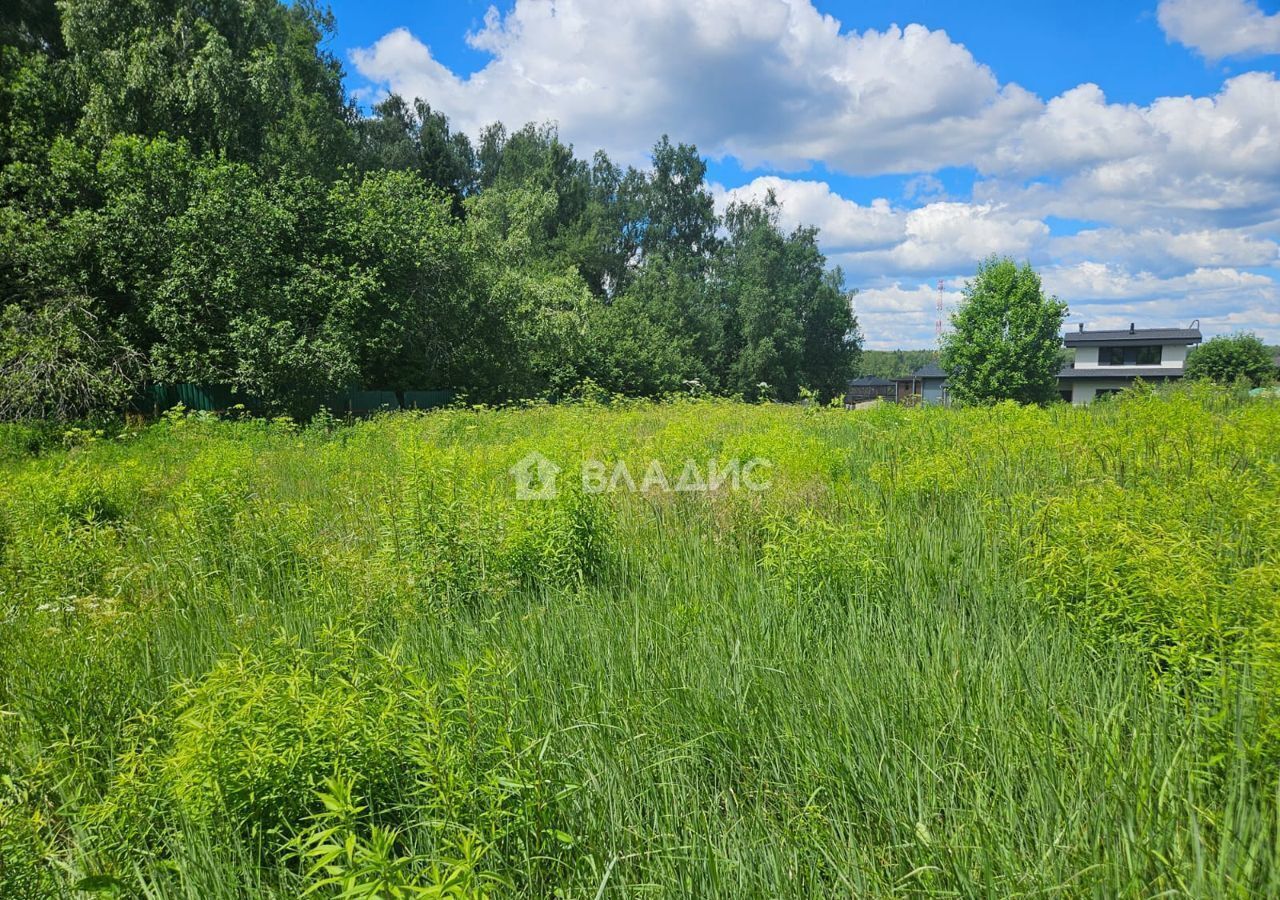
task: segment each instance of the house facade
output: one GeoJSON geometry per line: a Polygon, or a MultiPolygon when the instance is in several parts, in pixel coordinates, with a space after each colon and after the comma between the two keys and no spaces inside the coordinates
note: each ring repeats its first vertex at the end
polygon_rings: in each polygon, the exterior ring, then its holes
{"type": "Polygon", "coordinates": [[[894,379],[896,385],[895,398],[899,403],[920,403],[930,405],[948,405],[949,395],[946,371],[934,364],[929,364],[914,371],[910,375],[894,379]]]}
{"type": "Polygon", "coordinates": [[[1085,330],[1082,322],[1077,332],[1068,333],[1064,339],[1064,345],[1074,353],[1073,363],[1059,372],[1059,386],[1063,399],[1075,404],[1089,403],[1098,397],[1130,389],[1138,378],[1148,381],[1166,381],[1182,377],[1188,353],[1193,346],[1201,342],[1202,336],[1196,321],[1190,328],[1157,328],[1137,329],[1132,322],[1127,330],[1085,330]]]}

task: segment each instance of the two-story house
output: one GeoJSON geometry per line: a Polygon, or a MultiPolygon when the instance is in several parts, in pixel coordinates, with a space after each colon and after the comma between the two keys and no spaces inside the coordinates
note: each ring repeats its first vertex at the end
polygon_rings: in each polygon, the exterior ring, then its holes
{"type": "Polygon", "coordinates": [[[1064,339],[1065,346],[1074,351],[1074,363],[1059,373],[1059,386],[1064,400],[1077,404],[1087,403],[1101,395],[1117,393],[1133,386],[1134,380],[1140,378],[1146,381],[1164,381],[1182,377],[1189,348],[1203,340],[1196,320],[1189,329],[1159,328],[1136,329],[1132,323],[1127,330],[1086,331],[1082,322],[1077,332],[1068,333],[1064,339]]]}

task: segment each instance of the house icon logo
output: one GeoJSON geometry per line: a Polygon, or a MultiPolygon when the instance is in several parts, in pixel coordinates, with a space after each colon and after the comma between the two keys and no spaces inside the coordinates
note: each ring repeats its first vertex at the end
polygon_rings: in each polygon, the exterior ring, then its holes
{"type": "Polygon", "coordinates": [[[516,498],[522,500],[550,500],[557,496],[556,476],[563,470],[542,454],[533,450],[508,470],[514,479],[516,487],[516,498]]]}

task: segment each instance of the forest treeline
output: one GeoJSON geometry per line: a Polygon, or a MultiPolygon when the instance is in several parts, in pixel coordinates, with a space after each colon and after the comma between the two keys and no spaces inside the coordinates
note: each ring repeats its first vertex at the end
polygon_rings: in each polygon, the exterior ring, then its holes
{"type": "Polygon", "coordinates": [[[0,13],[0,417],[73,416],[124,405],[147,383],[227,384],[280,411],[302,410],[345,386],[452,389],[482,401],[564,396],[589,381],[608,391],[649,396],[687,387],[755,399],[792,399],[805,387],[832,396],[855,370],[861,341],[840,271],[828,267],[812,228],[782,229],[773,199],[732,205],[718,216],[697,148],[661,138],[646,168],[622,167],[601,151],[585,160],[548,125],[490,126],[473,142],[424,99],[387,98],[364,115],[344,90],[340,62],[324,49],[334,18],[314,3],[265,0],[22,0],[0,13]]]}

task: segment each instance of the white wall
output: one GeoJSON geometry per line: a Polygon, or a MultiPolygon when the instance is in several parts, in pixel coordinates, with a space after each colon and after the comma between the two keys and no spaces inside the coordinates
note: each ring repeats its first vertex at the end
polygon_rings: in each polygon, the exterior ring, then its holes
{"type": "Polygon", "coordinates": [[[1162,367],[1180,367],[1184,366],[1188,353],[1189,349],[1188,345],[1182,344],[1167,344],[1163,346],[1161,364],[1162,367]]]}
{"type": "Polygon", "coordinates": [[[1096,368],[1098,365],[1098,347],[1094,346],[1075,347],[1075,353],[1074,364],[1076,368],[1096,368]]]}

